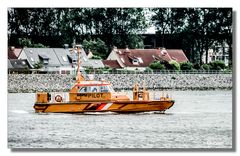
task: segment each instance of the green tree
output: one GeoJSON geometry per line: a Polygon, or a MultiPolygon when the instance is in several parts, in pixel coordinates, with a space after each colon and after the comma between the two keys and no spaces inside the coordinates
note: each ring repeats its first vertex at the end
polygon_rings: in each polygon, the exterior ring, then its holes
{"type": "Polygon", "coordinates": [[[166,34],[169,22],[169,18],[170,10],[169,8],[155,8],[151,10],[155,13],[151,18],[151,19],[154,23],[154,24],[156,27],[162,39],[161,38],[162,42],[162,47],[166,47],[164,45],[164,35],[166,34]]]}
{"type": "Polygon", "coordinates": [[[22,47],[26,47],[39,48],[43,48],[48,47],[40,43],[35,43],[37,44],[32,43],[31,39],[25,38],[19,38],[18,40],[18,44],[22,47]]]}
{"type": "Polygon", "coordinates": [[[30,39],[26,38],[19,38],[18,40],[18,44],[22,47],[31,47],[32,45],[32,43],[30,39]]]}
{"type": "Polygon", "coordinates": [[[218,22],[220,26],[219,26],[217,31],[219,31],[219,36],[218,34],[217,39],[220,43],[224,44],[222,43],[226,42],[229,48],[228,51],[223,51],[223,55],[225,55],[227,52],[229,56],[229,66],[232,66],[232,21],[233,23],[232,17],[233,11],[232,13],[232,8],[219,8],[219,11],[217,15],[218,17],[218,22]]]}
{"type": "Polygon", "coordinates": [[[202,66],[203,54],[205,54],[205,62],[208,62],[208,52],[209,48],[215,45],[217,40],[220,44],[223,40],[225,40],[229,41],[229,46],[231,45],[232,27],[232,16],[231,18],[232,9],[228,8],[189,8],[187,14],[186,13],[187,21],[186,26],[184,32],[186,37],[184,37],[186,41],[186,45],[190,50],[192,54],[193,59],[196,60],[197,58],[197,63],[200,63],[202,66]],[[187,44],[188,41],[189,44],[187,44]]]}
{"type": "MultiPolygon", "coordinates": [[[[148,26],[148,24],[144,15],[146,9],[142,8],[10,8],[8,11],[8,15],[9,45],[15,45],[18,38],[29,38],[34,43],[41,43],[44,45],[49,45],[54,47],[58,47],[64,44],[72,44],[75,38],[77,43],[81,43],[84,39],[91,40],[97,40],[97,38],[101,39],[106,45],[109,52],[113,45],[123,49],[127,45],[131,48],[143,48],[143,40],[140,34],[145,31],[148,26]]],[[[102,55],[106,55],[104,52],[102,55]]]]}
{"type": "Polygon", "coordinates": [[[185,18],[187,10],[188,9],[182,8],[154,8],[152,9],[151,9],[153,14],[151,17],[152,22],[155,26],[161,38],[162,43],[161,46],[164,47],[165,47],[165,34],[171,34],[171,35],[182,32],[184,24],[185,24],[185,18]]]}
{"type": "Polygon", "coordinates": [[[89,40],[91,41],[84,40],[83,43],[84,48],[91,51],[92,52],[94,56],[100,56],[101,59],[101,57],[105,58],[107,57],[108,49],[105,43],[105,42],[98,38],[97,38],[96,42],[95,40],[89,40]]]}

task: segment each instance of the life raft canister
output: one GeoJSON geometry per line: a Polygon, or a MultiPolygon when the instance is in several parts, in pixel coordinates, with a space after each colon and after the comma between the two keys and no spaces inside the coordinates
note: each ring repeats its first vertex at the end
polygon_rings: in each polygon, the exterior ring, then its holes
{"type": "Polygon", "coordinates": [[[62,102],[62,97],[60,95],[56,95],[55,97],[55,101],[58,102],[62,102]]]}

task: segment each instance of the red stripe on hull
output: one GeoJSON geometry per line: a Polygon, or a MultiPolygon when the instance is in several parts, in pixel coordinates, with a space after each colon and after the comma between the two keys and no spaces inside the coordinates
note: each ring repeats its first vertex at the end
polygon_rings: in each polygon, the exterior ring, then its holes
{"type": "Polygon", "coordinates": [[[105,103],[101,104],[97,109],[98,110],[100,110],[107,104],[105,103]]]}

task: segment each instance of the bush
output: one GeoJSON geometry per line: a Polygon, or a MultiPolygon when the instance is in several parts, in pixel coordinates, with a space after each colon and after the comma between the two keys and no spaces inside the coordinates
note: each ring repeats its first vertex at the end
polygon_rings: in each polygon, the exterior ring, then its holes
{"type": "Polygon", "coordinates": [[[39,69],[43,67],[43,63],[42,62],[38,62],[34,64],[33,65],[34,69],[39,69]]]}
{"type": "Polygon", "coordinates": [[[109,67],[105,67],[98,70],[101,71],[104,73],[109,73],[113,71],[113,69],[109,67]]]}
{"type": "Polygon", "coordinates": [[[154,70],[164,70],[166,67],[158,61],[155,61],[149,65],[149,69],[150,68],[154,70]]]}
{"type": "Polygon", "coordinates": [[[169,63],[170,67],[171,65],[172,70],[178,70],[179,72],[180,68],[180,64],[174,60],[171,60],[169,63]]]}
{"type": "Polygon", "coordinates": [[[152,73],[154,71],[149,67],[148,67],[143,71],[147,73],[152,73]]]}
{"type": "Polygon", "coordinates": [[[192,70],[193,68],[193,64],[189,62],[184,62],[180,63],[180,69],[183,70],[192,70]]]}
{"type": "Polygon", "coordinates": [[[202,70],[208,70],[206,71],[210,70],[210,66],[207,64],[203,64],[201,67],[202,70]]]}
{"type": "Polygon", "coordinates": [[[211,71],[212,70],[221,70],[226,68],[225,63],[222,61],[216,60],[218,61],[214,61],[210,63],[209,63],[211,71]]]}
{"type": "Polygon", "coordinates": [[[92,74],[94,71],[95,70],[91,67],[84,67],[85,72],[88,74],[92,74]]]}

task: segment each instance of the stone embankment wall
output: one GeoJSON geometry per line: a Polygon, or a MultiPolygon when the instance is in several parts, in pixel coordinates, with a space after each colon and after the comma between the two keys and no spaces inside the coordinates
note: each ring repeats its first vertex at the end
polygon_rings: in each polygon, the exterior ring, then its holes
{"type": "MultiPolygon", "coordinates": [[[[115,90],[120,90],[127,89],[131,89],[136,81],[141,87],[144,83],[148,89],[160,89],[160,90],[164,89],[185,90],[201,90],[224,89],[232,89],[232,74],[95,74],[95,80],[103,79],[112,83],[115,90]]],[[[47,74],[46,74],[8,74],[8,92],[14,93],[21,92],[35,92],[39,91],[60,92],[65,92],[69,90],[73,85],[75,81],[72,75],[47,74]]]]}

